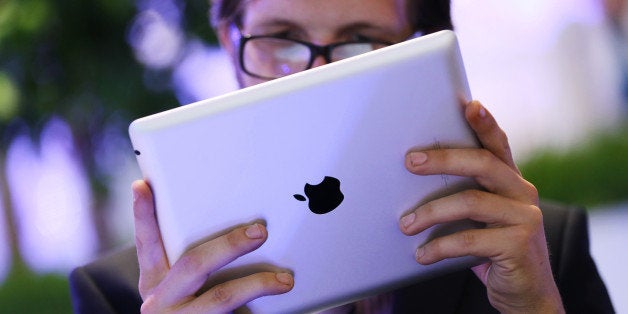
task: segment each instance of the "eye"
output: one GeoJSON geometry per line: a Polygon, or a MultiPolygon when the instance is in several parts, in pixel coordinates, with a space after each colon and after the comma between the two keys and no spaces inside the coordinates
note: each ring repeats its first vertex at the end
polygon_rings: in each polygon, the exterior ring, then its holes
{"type": "Polygon", "coordinates": [[[356,33],[358,34],[353,34],[349,37],[349,41],[356,42],[384,42],[384,41],[374,36],[370,36],[362,34],[356,33]]]}
{"type": "Polygon", "coordinates": [[[265,35],[277,38],[287,39],[300,40],[304,40],[304,36],[302,32],[298,30],[289,28],[285,29],[267,33],[265,35]]]}
{"type": "Polygon", "coordinates": [[[270,36],[278,38],[290,38],[290,31],[286,30],[282,31],[265,34],[266,36],[270,36]]]}
{"type": "Polygon", "coordinates": [[[350,41],[361,42],[368,41],[372,41],[372,39],[368,36],[367,36],[360,34],[352,34],[349,38],[350,41]]]}

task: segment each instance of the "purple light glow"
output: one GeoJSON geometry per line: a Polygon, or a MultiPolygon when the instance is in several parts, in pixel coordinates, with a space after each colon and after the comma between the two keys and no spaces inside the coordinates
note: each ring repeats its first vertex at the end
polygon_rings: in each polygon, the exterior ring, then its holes
{"type": "Polygon", "coordinates": [[[186,104],[219,95],[237,89],[237,84],[234,75],[233,67],[224,51],[216,47],[207,46],[199,42],[190,42],[186,49],[186,55],[173,71],[172,78],[173,86],[178,99],[181,104],[186,104]]]}
{"type": "Polygon", "coordinates": [[[563,31],[573,24],[583,24],[591,26],[603,22],[604,16],[600,1],[594,0],[521,0],[510,1],[492,0],[484,0],[480,6],[475,1],[459,1],[453,2],[453,16],[457,31],[466,34],[471,34],[474,41],[483,43],[486,49],[495,48],[502,52],[522,54],[541,53],[553,47],[563,31]],[[487,44],[492,46],[486,47],[487,44]]]}
{"type": "MultiPolygon", "coordinates": [[[[10,258],[11,251],[10,253],[9,245],[2,245],[0,248],[0,282],[3,282],[7,275],[10,267],[10,258]]],[[[8,243],[7,229],[4,215],[0,215],[0,243],[8,243]]],[[[4,212],[3,204],[1,194],[0,197],[0,212],[4,212]]]]}
{"type": "Polygon", "coordinates": [[[182,8],[184,4],[181,0],[136,0],[137,7],[139,12],[146,11],[154,11],[160,15],[167,23],[173,25],[180,25],[182,20],[182,8]]]}
{"type": "Polygon", "coordinates": [[[564,148],[576,145],[591,133],[617,124],[621,115],[621,99],[619,94],[618,67],[609,38],[600,0],[518,0],[514,1],[486,0],[480,3],[473,1],[456,1],[452,3],[452,13],[466,66],[467,74],[474,97],[486,104],[509,136],[514,155],[520,162],[540,147],[551,147],[564,148]]]}
{"type": "Polygon", "coordinates": [[[89,207],[90,199],[87,180],[74,159],[70,130],[65,122],[54,118],[46,126],[41,137],[41,149],[38,151],[28,137],[24,135],[15,139],[7,153],[8,178],[15,205],[15,213],[20,239],[20,245],[24,259],[31,268],[38,272],[67,271],[72,267],[87,262],[94,252],[95,236],[89,216],[89,207]]]}
{"type": "Polygon", "coordinates": [[[184,39],[181,31],[178,25],[169,23],[163,16],[156,11],[152,10],[140,12],[133,23],[128,35],[128,39],[134,50],[136,58],[142,63],[148,67],[154,69],[163,69],[172,66],[179,58],[184,39]]]}

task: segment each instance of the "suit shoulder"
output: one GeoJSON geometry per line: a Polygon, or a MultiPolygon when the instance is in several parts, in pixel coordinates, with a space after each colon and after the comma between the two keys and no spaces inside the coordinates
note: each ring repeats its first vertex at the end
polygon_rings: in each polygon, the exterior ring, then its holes
{"type": "Polygon", "coordinates": [[[105,313],[138,312],[141,305],[141,300],[137,287],[139,276],[139,269],[135,249],[131,247],[105,256],[93,262],[75,269],[70,273],[69,280],[73,306],[76,313],[105,313]]]}
{"type": "Polygon", "coordinates": [[[568,313],[614,313],[613,307],[604,284],[599,274],[595,263],[590,254],[589,245],[588,217],[586,212],[582,207],[559,205],[561,204],[544,202],[541,205],[552,270],[564,304],[568,313]]]}

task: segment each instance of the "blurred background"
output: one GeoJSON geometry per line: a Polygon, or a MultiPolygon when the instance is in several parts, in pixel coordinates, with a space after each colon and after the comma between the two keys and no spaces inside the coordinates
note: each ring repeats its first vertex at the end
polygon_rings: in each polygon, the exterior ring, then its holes
{"type": "MultiPolygon", "coordinates": [[[[107,253],[132,244],[133,234],[130,183],[141,176],[126,131],[132,119],[231,91],[235,86],[230,66],[208,24],[208,0],[0,0],[0,214],[0,260],[0,313],[71,313],[67,279],[70,270],[107,253]]],[[[590,213],[591,249],[618,312],[628,313],[628,271],[619,264],[628,259],[628,123],[628,2],[623,0],[453,0],[453,14],[474,98],[481,100],[494,114],[509,136],[517,161],[527,179],[535,183],[543,198],[586,206],[590,213]]]]}

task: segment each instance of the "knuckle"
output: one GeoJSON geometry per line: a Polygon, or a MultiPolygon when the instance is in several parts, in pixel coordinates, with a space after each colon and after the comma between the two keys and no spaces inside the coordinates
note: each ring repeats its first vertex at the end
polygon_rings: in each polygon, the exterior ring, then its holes
{"type": "Polygon", "coordinates": [[[536,228],[542,228],[543,226],[543,215],[541,209],[537,206],[533,205],[529,205],[531,206],[528,206],[530,214],[530,217],[532,225],[536,228]]]}
{"type": "Polygon", "coordinates": [[[244,239],[238,231],[238,229],[235,230],[226,234],[223,239],[225,243],[226,246],[230,248],[238,248],[242,247],[244,241],[241,241],[244,239]]]}
{"type": "Polygon", "coordinates": [[[215,286],[208,291],[210,301],[214,304],[218,305],[222,305],[229,304],[230,302],[233,298],[233,293],[224,285],[223,284],[215,286]]]}
{"type": "Polygon", "coordinates": [[[203,264],[203,258],[195,250],[191,250],[182,256],[175,264],[177,268],[194,272],[200,270],[203,264]]]}
{"type": "Polygon", "coordinates": [[[538,204],[539,200],[539,194],[538,190],[535,185],[528,181],[525,181],[525,189],[528,199],[535,204],[538,204]]]}
{"type": "Polygon", "coordinates": [[[536,232],[539,228],[528,226],[521,226],[520,228],[516,228],[511,234],[510,240],[514,244],[513,247],[524,252],[528,252],[528,250],[532,245],[534,241],[536,232]]]}
{"type": "Polygon", "coordinates": [[[472,209],[477,208],[477,207],[481,201],[483,194],[481,191],[477,190],[466,190],[461,193],[462,200],[467,209],[472,209]]]}
{"type": "Polygon", "coordinates": [[[458,237],[459,237],[459,241],[462,246],[462,247],[467,248],[474,246],[476,242],[476,238],[474,234],[471,232],[461,232],[458,237]]]}
{"type": "MultiPolygon", "coordinates": [[[[436,213],[435,207],[433,203],[431,202],[429,202],[421,206],[420,211],[421,215],[425,217],[433,217],[436,213]]],[[[419,211],[416,212],[419,213],[419,211]]]]}

